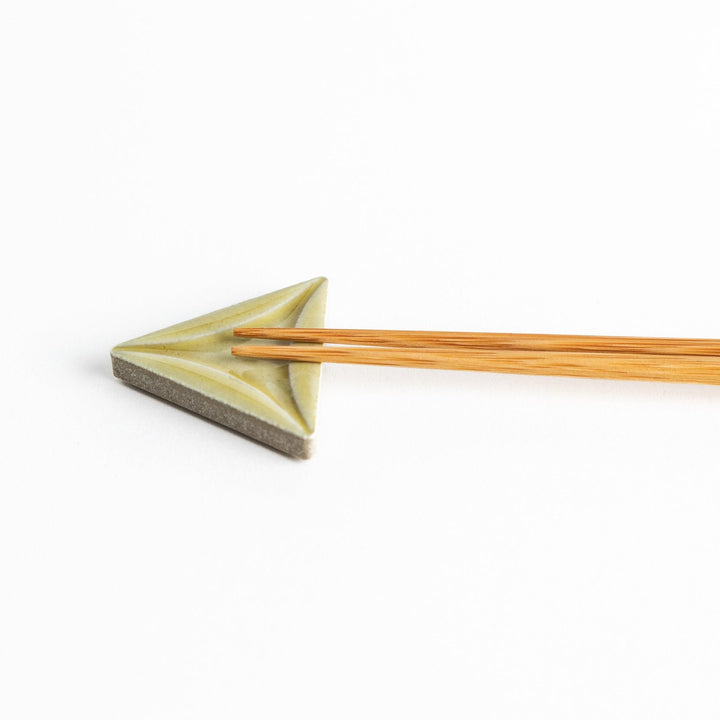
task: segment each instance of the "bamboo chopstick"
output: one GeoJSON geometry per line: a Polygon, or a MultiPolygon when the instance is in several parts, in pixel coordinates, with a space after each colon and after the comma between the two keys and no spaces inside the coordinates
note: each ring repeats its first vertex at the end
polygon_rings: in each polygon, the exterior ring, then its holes
{"type": "Polygon", "coordinates": [[[459,348],[556,351],[561,352],[600,352],[675,355],[720,356],[720,340],[704,339],[626,337],[538,334],[411,331],[285,328],[249,328],[244,327],[234,329],[234,335],[238,337],[307,342],[325,342],[329,343],[394,347],[459,348]]]}
{"type": "Polygon", "coordinates": [[[458,348],[412,348],[390,347],[381,348],[351,347],[271,346],[248,344],[233,347],[231,351],[234,356],[316,362],[327,362],[480,371],[503,373],[652,381],[720,384],[720,357],[668,354],[632,354],[628,352],[567,352],[532,350],[497,350],[458,348]]]}

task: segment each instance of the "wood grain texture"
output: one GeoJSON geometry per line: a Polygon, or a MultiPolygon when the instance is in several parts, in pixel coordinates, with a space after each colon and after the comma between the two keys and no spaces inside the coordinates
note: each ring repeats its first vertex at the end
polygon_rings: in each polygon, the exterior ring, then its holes
{"type": "Polygon", "coordinates": [[[636,355],[619,352],[571,352],[508,350],[493,350],[389,347],[383,348],[358,347],[268,346],[248,344],[232,347],[234,356],[297,361],[343,363],[475,371],[535,375],[710,384],[720,384],[720,357],[681,355],[644,354],[636,355]]]}
{"type": "Polygon", "coordinates": [[[720,340],[710,339],[660,338],[538,334],[425,331],[408,331],[349,329],[243,327],[234,329],[234,336],[239,337],[293,341],[393,347],[466,348],[497,350],[531,350],[565,352],[601,352],[641,354],[720,356],[720,340]]]}

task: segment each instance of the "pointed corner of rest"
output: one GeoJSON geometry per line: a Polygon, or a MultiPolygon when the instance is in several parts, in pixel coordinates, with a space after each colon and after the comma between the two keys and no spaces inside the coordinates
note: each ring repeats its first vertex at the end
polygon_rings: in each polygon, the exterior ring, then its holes
{"type": "Polygon", "coordinates": [[[122,373],[123,366],[126,366],[129,361],[132,362],[132,352],[127,350],[128,346],[133,346],[133,341],[129,340],[113,346],[110,350],[110,356],[113,375],[118,378],[125,379],[122,373]]]}
{"type": "Polygon", "coordinates": [[[156,333],[152,333],[149,335],[144,335],[126,340],[115,345],[110,350],[110,355],[113,373],[117,377],[127,381],[127,377],[122,373],[121,368],[135,362],[142,342],[156,333]]]}
{"type": "Polygon", "coordinates": [[[110,355],[113,366],[113,369],[116,369],[117,361],[127,357],[128,353],[128,348],[135,344],[135,340],[128,340],[117,344],[110,349],[110,355]]]}
{"type": "Polygon", "coordinates": [[[121,345],[116,345],[110,349],[110,356],[112,369],[114,377],[120,377],[119,372],[119,362],[121,362],[121,345]]]}

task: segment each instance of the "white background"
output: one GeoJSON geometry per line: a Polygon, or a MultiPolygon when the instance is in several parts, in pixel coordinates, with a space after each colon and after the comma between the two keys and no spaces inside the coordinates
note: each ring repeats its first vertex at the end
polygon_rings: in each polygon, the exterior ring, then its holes
{"type": "Polygon", "coordinates": [[[361,718],[717,718],[720,714],[720,388],[338,366],[324,368],[316,457],[296,462],[122,384],[111,376],[108,350],[117,342],[320,274],[330,277],[329,326],[720,337],[718,250],[720,229],[720,8],[716,1],[522,2],[138,2],[6,2],[0,20],[2,304],[2,476],[0,482],[0,716],[10,719],[361,718]]]}

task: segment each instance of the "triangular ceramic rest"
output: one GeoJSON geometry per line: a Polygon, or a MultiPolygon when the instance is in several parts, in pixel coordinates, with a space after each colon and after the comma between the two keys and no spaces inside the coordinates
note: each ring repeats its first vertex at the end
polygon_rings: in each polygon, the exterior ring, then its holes
{"type": "MultiPolygon", "coordinates": [[[[111,352],[114,375],[127,382],[291,455],[309,457],[315,427],[321,364],[313,363],[238,358],[231,355],[230,348],[242,341],[232,335],[233,327],[323,327],[328,283],[325,278],[317,278],[234,305],[117,345],[111,352]]],[[[252,343],[265,341],[246,340],[252,343]]]]}

